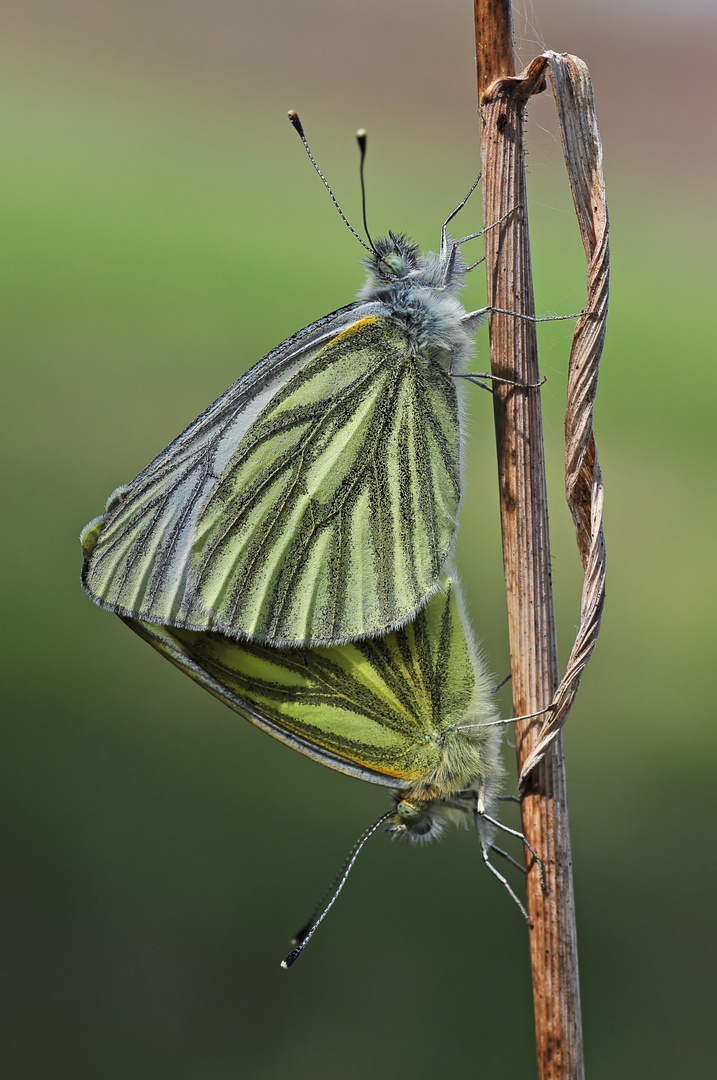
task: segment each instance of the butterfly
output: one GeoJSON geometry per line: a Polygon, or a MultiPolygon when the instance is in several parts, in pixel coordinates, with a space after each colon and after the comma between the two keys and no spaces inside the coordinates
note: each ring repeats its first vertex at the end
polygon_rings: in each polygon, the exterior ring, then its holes
{"type": "Polygon", "coordinates": [[[442,574],[438,589],[414,620],[380,638],[365,638],[344,645],[288,648],[229,638],[215,631],[196,631],[124,617],[123,621],[168,660],[237,713],[288,746],[329,767],[388,789],[393,804],[359,839],[329,892],[332,901],[321,907],[294,940],[295,947],[282,963],[291,966],[336,898],[363,844],[382,825],[396,837],[421,842],[439,836],[448,823],[474,822],[483,859],[525,913],[513,890],[487,858],[491,849],[513,860],[489,841],[491,826],[521,836],[489,815],[502,783],[497,715],[490,683],[464,615],[457,578],[442,574]]]}
{"type": "Polygon", "coordinates": [[[458,246],[479,233],[451,243],[446,232],[453,213],[442,228],[440,255],[424,254],[405,235],[391,233],[368,246],[367,277],[356,301],[308,325],[271,351],[202,413],[132,481],[111,494],[104,513],[83,531],[83,587],[94,601],[117,614],[150,623],[197,631],[216,630],[228,637],[278,645],[329,645],[385,634],[410,621],[436,591],[454,543],[461,489],[461,384],[475,331],[489,309],[467,313],[458,299],[467,268],[458,246]]]}
{"type": "Polygon", "coordinates": [[[229,638],[217,631],[195,631],[123,617],[126,624],[172,663],[233,710],[280,741],[326,766],[391,789],[398,807],[391,827],[415,839],[438,831],[451,814],[452,799],[481,780],[485,797],[490,797],[500,776],[495,728],[495,708],[489,682],[466,623],[456,579],[443,574],[438,591],[409,624],[380,638],[366,638],[342,645],[291,648],[229,638]]]}

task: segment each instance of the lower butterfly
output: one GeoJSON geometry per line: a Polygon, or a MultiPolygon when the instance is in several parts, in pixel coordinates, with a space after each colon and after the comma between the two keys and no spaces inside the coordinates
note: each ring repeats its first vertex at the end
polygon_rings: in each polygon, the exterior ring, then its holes
{"type": "Polygon", "coordinates": [[[502,779],[496,713],[488,680],[465,619],[456,580],[443,575],[439,590],[411,623],[379,639],[365,639],[340,646],[284,649],[231,639],[216,632],[197,632],[127,618],[123,620],[166,658],[236,712],[287,745],[324,765],[389,789],[393,805],[361,837],[329,892],[333,894],[295,939],[295,947],[282,963],[286,968],[292,964],[335,899],[362,845],[382,825],[396,836],[420,842],[437,836],[448,822],[474,822],[484,860],[524,910],[506,880],[487,859],[492,845],[489,832],[493,826],[520,836],[489,816],[502,779]]]}
{"type": "Polygon", "coordinates": [[[336,647],[279,648],[230,639],[216,632],[197,632],[125,618],[125,622],[162,654],[239,714],[291,747],[332,768],[389,788],[397,795],[401,811],[393,823],[415,838],[439,830],[456,792],[464,792],[480,779],[486,796],[491,794],[499,773],[496,762],[498,736],[495,728],[480,726],[496,718],[488,684],[461,615],[456,582],[445,577],[440,590],[410,624],[379,639],[366,639],[336,647]]]}
{"type": "MultiPolygon", "coordinates": [[[[227,636],[279,645],[334,644],[385,633],[412,618],[436,589],[453,546],[461,488],[461,407],[456,376],[465,375],[473,335],[488,309],[467,313],[458,300],[467,268],[457,243],[448,240],[446,221],[442,229],[440,255],[423,255],[407,237],[393,234],[366,245],[368,277],[357,301],[312,323],[275,348],[213,403],[133,480],[110,495],[104,514],[87,525],[82,538],[87,557],[82,579],[86,591],[100,605],[122,616],[192,630],[217,630],[227,636]]],[[[295,113],[291,121],[304,135],[295,113]]]]}

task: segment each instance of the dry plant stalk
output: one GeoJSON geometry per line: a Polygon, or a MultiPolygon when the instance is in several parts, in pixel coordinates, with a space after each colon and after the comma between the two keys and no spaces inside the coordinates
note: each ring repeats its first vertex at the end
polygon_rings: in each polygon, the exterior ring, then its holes
{"type": "Polygon", "coordinates": [[[544,73],[549,68],[558,105],[566,162],[589,267],[587,304],[574,332],[569,369],[566,423],[566,490],[585,571],[580,626],[564,677],[559,685],[551,576],[546,488],[539,391],[497,385],[494,397],[514,708],[517,716],[548,708],[544,718],[516,725],[524,833],[544,862],[545,891],[537,868],[529,863],[527,885],[539,1074],[542,1080],[582,1080],[584,1074],[574,906],[564,756],[561,731],[598,634],[604,597],[605,551],[602,529],[602,484],[591,423],[598,365],[604,339],[608,289],[608,223],[602,172],[601,148],[587,67],[575,57],[547,52],[516,77],[510,0],[476,0],[476,39],[481,127],[484,224],[503,223],[486,234],[489,305],[525,315],[523,319],[495,313],[490,318],[492,374],[529,386],[539,383],[537,344],[527,217],[527,199],[523,151],[523,118],[529,96],[545,88],[544,73]]]}

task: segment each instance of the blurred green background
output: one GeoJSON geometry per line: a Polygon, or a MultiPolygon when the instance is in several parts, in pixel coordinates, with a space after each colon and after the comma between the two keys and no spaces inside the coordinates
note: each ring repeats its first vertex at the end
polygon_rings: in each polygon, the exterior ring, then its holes
{"type": "MultiPolygon", "coordinates": [[[[374,233],[398,228],[435,250],[439,226],[478,170],[471,7],[468,0],[329,2],[42,0],[2,4],[5,28],[0,80],[3,267],[3,738],[0,831],[2,1074],[5,1080],[190,1080],[477,1075],[496,1079],[535,1076],[527,934],[514,907],[483,868],[470,834],[457,832],[421,851],[376,838],[366,849],[340,902],[295,970],[280,972],[279,960],[357,834],[385,807],[385,794],[305,760],[256,731],[179,674],[81,593],[78,533],[118,483],[126,482],[235,377],[287,334],[351,299],[362,281],[358,245],[340,223],[283,114],[294,106],[350,219],[360,220],[354,129],[369,128],[369,220],[374,233]]],[[[591,66],[601,119],[613,232],[613,300],[595,424],[605,479],[609,580],[603,632],[566,732],[587,1065],[591,1077],[712,1077],[715,1057],[714,780],[717,746],[714,718],[714,309],[715,259],[714,151],[701,137],[716,102],[709,74],[717,23],[697,2],[674,22],[655,5],[576,5],[536,2],[516,18],[523,60],[547,46],[579,53],[591,66]]],[[[508,667],[490,400],[477,389],[471,396],[468,482],[458,553],[472,619],[497,677],[508,667]]],[[[537,300],[542,313],[580,310],[585,270],[547,94],[531,106],[529,145],[537,300]]],[[[570,323],[540,328],[557,610],[563,664],[576,629],[581,572],[562,492],[562,416],[570,323]]],[[[481,306],[485,282],[473,274],[467,303],[481,306]]],[[[468,232],[481,219],[477,202],[460,225],[468,232]]],[[[487,366],[486,331],[478,338],[478,369],[487,366]]]]}

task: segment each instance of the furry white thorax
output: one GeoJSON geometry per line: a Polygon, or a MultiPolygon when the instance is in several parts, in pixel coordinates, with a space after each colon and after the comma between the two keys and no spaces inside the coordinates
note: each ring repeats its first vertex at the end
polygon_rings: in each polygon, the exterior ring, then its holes
{"type": "Polygon", "coordinates": [[[467,361],[471,346],[474,328],[468,328],[463,321],[466,311],[457,296],[465,284],[466,265],[458,249],[449,248],[451,264],[449,269],[447,261],[432,253],[423,254],[411,240],[402,234],[390,234],[375,241],[373,258],[363,260],[369,274],[358,296],[359,301],[380,303],[388,310],[388,314],[406,331],[411,352],[437,359],[448,369],[460,372],[467,361]]]}

